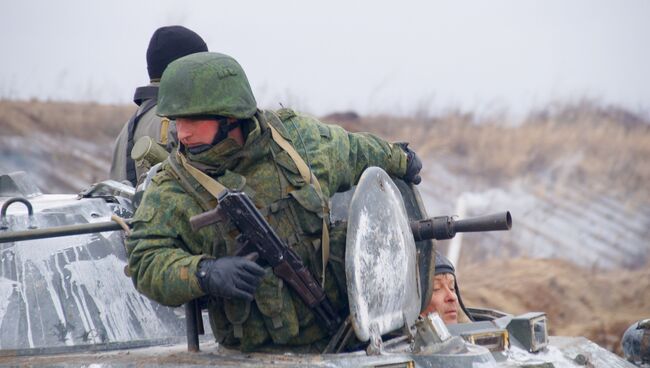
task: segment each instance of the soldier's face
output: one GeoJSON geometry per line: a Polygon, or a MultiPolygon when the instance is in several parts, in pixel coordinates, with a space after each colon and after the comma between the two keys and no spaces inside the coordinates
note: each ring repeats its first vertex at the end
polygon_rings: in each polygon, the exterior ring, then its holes
{"type": "Polygon", "coordinates": [[[437,312],[446,324],[458,323],[458,302],[455,289],[455,279],[452,273],[443,273],[445,274],[435,275],[433,282],[433,294],[429,304],[423,314],[425,315],[433,312],[437,312]]]}
{"type": "Polygon", "coordinates": [[[216,135],[217,134],[220,122],[216,119],[196,118],[177,118],[176,121],[177,132],[179,141],[184,145],[189,148],[206,144],[211,144],[216,135]]]}

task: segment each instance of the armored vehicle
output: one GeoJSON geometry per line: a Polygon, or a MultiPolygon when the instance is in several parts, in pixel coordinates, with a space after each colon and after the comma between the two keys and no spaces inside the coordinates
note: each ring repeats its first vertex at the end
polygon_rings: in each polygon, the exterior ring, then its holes
{"type": "Polygon", "coordinates": [[[380,168],[369,168],[351,191],[333,196],[331,203],[331,226],[347,226],[346,270],[350,316],[341,324],[324,354],[247,354],[227,349],[215,343],[198,303],[189,303],[183,308],[164,307],[137,293],[127,273],[124,240],[128,233],[128,220],[134,212],[133,200],[138,197],[134,188],[111,180],[96,184],[77,195],[43,195],[25,173],[13,173],[0,176],[0,365],[77,367],[97,364],[109,367],[160,366],[213,366],[262,367],[270,366],[337,367],[635,367],[628,362],[582,337],[548,337],[547,319],[543,311],[514,315],[488,309],[466,308],[472,322],[446,326],[437,314],[420,315],[431,296],[430,280],[434,270],[434,239],[453,237],[456,232],[509,229],[512,223],[509,212],[467,221],[445,216],[428,218],[416,188],[388,177],[380,168]],[[355,338],[359,343],[352,349],[346,342],[355,338]]]}

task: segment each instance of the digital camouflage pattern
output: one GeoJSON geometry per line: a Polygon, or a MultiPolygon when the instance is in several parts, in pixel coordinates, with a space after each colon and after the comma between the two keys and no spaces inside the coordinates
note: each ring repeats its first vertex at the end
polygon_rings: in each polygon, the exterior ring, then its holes
{"type": "Polygon", "coordinates": [[[180,58],[169,64],[163,74],[158,101],[158,114],[171,118],[196,115],[215,115],[240,119],[246,119],[252,117],[257,109],[257,105],[244,71],[236,60],[229,56],[216,53],[204,52],[190,55],[180,58]]]}
{"type": "MultiPolygon", "coordinates": [[[[188,161],[230,189],[246,192],[282,239],[298,253],[307,267],[318,277],[322,274],[320,243],[323,216],[320,199],[313,185],[305,182],[291,158],[272,140],[268,124],[272,124],[311,167],[327,199],[335,192],[347,190],[356,183],[364,169],[370,166],[378,166],[395,176],[403,176],[406,169],[406,155],[399,147],[367,133],[349,133],[337,126],[324,124],[311,117],[295,114],[292,110],[284,109],[277,112],[258,111],[253,118],[243,121],[242,127],[247,137],[243,147],[228,138],[207,151],[196,155],[186,154],[188,161]]],[[[162,171],[154,179],[133,219],[133,231],[128,242],[130,271],[136,288],[149,297],[165,305],[177,306],[204,295],[195,275],[200,259],[233,255],[238,246],[235,239],[238,233],[234,226],[223,223],[194,232],[189,226],[189,218],[215,207],[216,201],[177,163],[176,152],[164,163],[162,171]]],[[[253,302],[210,298],[208,305],[212,329],[218,342],[246,351],[262,350],[271,347],[295,351],[299,346],[317,346],[327,334],[316,324],[311,310],[268,268],[267,273],[257,291],[253,302]]],[[[325,289],[334,307],[343,312],[347,307],[344,266],[345,231],[332,228],[330,261],[328,265],[325,289]]]]}

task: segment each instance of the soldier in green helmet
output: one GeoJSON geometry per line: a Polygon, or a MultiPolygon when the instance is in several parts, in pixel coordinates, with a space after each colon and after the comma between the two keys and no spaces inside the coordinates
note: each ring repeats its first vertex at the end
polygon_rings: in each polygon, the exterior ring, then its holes
{"type": "Polygon", "coordinates": [[[155,177],[133,219],[133,230],[128,242],[130,272],[137,290],[165,305],[177,306],[197,298],[206,298],[212,330],[218,343],[244,351],[322,351],[329,338],[328,334],[317,322],[314,314],[293,291],[262,262],[256,263],[252,258],[236,256],[238,230],[226,221],[193,232],[188,219],[216,207],[218,191],[224,188],[245,192],[281,238],[299,255],[303,263],[323,287],[334,308],[343,316],[348,312],[344,266],[345,232],[329,229],[328,198],[336,192],[345,191],[356,183],[364,169],[370,166],[379,166],[392,175],[419,184],[420,159],[406,145],[392,144],[368,133],[350,133],[335,125],[326,125],[311,117],[286,109],[270,111],[259,110],[243,69],[231,56],[215,53],[203,52],[180,58],[169,65],[162,76],[158,99],[158,115],[176,120],[180,145],[163,164],[162,170],[155,177]]]}

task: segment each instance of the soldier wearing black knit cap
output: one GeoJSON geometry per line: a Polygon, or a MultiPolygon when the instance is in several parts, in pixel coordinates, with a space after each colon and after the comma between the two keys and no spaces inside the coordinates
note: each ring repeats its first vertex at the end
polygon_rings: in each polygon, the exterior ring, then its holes
{"type": "Polygon", "coordinates": [[[433,294],[429,303],[425,310],[420,314],[425,315],[430,313],[437,312],[446,324],[458,323],[459,314],[463,312],[471,319],[471,316],[467,313],[462,301],[458,287],[455,274],[455,269],[451,261],[440,253],[436,252],[435,257],[435,265],[434,278],[432,283],[433,287],[433,294]]]}
{"type": "Polygon", "coordinates": [[[120,181],[129,181],[134,187],[142,173],[130,156],[134,143],[143,136],[149,136],[155,141],[170,149],[175,135],[175,124],[166,119],[162,119],[156,115],[157,97],[159,82],[163,72],[169,63],[181,57],[194,53],[208,51],[207,45],[201,37],[191,30],[182,26],[165,26],[157,29],[152,36],[146,53],[147,69],[151,84],[136,89],[134,96],[134,102],[138,105],[138,109],[124,126],[115,142],[109,178],[120,181]]]}

